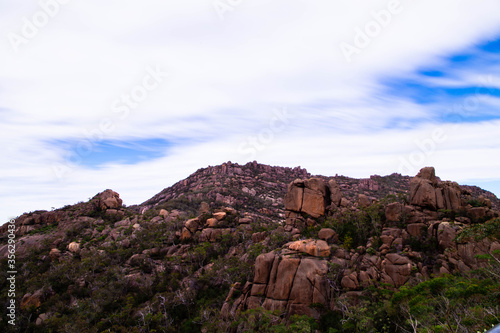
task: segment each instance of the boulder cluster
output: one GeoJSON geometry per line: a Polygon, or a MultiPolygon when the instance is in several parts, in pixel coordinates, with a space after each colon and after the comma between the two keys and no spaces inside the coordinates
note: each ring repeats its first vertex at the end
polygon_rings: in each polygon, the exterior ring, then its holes
{"type": "Polygon", "coordinates": [[[335,298],[356,295],[370,285],[386,284],[398,288],[412,279],[419,281],[434,275],[461,272],[488,266],[486,260],[478,259],[477,255],[492,253],[500,248],[499,241],[486,238],[480,241],[457,242],[455,237],[465,226],[482,218],[498,217],[498,212],[491,208],[491,201],[480,197],[481,207],[474,207],[466,202],[462,188],[455,182],[443,181],[436,177],[434,167],[425,167],[411,180],[408,202],[394,202],[382,205],[386,219],[380,235],[369,239],[368,243],[355,249],[348,249],[337,243],[338,237],[335,231],[326,227],[319,231],[316,239],[301,239],[301,233],[308,227],[314,227],[320,218],[365,209],[378,202],[362,194],[358,195],[358,202],[352,204],[343,197],[340,188],[335,180],[325,181],[319,178],[298,179],[290,183],[285,197],[286,221],[285,231],[291,233],[298,241],[286,244],[281,250],[262,254],[255,260],[255,275],[253,281],[244,285],[236,284],[231,291],[223,308],[223,314],[228,316],[244,310],[262,307],[267,310],[278,310],[288,315],[302,314],[318,318],[319,312],[310,304],[320,304],[329,309],[335,309],[335,298]],[[420,248],[412,248],[412,244],[430,245],[434,239],[438,247],[433,250],[437,257],[431,258],[420,248]],[[334,280],[339,280],[343,293],[339,296],[338,290],[334,290],[334,280]],[[446,213],[456,213],[461,216],[454,219],[449,218],[446,213]],[[241,295],[234,299],[235,294],[241,295]]]}

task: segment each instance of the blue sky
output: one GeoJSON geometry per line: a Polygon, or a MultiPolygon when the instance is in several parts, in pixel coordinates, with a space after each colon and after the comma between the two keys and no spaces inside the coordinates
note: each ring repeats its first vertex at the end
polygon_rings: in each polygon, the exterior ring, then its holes
{"type": "Polygon", "coordinates": [[[252,1],[198,0],[175,2],[116,0],[59,3],[55,0],[34,2],[8,0],[0,3],[0,136],[3,158],[0,167],[0,223],[27,211],[57,207],[85,200],[108,187],[120,193],[126,204],[140,203],[202,167],[230,161],[244,163],[255,160],[266,164],[306,168],[314,174],[366,177],[397,172],[414,176],[422,166],[434,165],[440,178],[478,185],[500,195],[500,24],[500,2],[492,0],[477,2],[459,0],[427,1],[356,1],[302,0],[252,1]]]}
{"type": "Polygon", "coordinates": [[[158,159],[168,154],[168,148],[174,144],[163,139],[155,138],[144,139],[121,141],[97,140],[92,142],[92,148],[84,152],[79,152],[79,140],[67,141],[69,142],[60,141],[50,142],[48,146],[53,146],[64,150],[67,154],[65,158],[70,161],[74,160],[74,164],[78,160],[81,166],[97,170],[107,164],[111,163],[129,165],[138,164],[145,161],[158,159]]]}

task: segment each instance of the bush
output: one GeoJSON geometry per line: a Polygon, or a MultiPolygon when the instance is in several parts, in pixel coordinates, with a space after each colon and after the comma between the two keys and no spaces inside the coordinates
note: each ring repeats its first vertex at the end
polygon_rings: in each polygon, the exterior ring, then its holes
{"type": "Polygon", "coordinates": [[[479,241],[487,237],[493,239],[500,239],[500,218],[496,218],[481,224],[476,224],[467,226],[459,232],[453,241],[460,242],[464,242],[473,240],[475,241],[479,241]]]}

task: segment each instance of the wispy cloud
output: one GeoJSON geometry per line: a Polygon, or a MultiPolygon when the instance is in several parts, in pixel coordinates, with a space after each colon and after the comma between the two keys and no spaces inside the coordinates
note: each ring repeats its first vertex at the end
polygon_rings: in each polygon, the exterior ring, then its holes
{"type": "Polygon", "coordinates": [[[500,36],[500,2],[493,0],[474,2],[464,0],[422,1],[399,1],[402,10],[348,63],[339,45],[343,42],[353,42],[358,27],[363,29],[374,20],[374,14],[388,9],[389,1],[334,2],[330,1],[245,1],[221,18],[212,2],[199,0],[172,3],[153,1],[69,1],[27,42],[14,51],[8,33],[22,34],[25,16],[29,21],[43,8],[36,2],[25,4],[10,0],[0,3],[0,63],[0,114],[3,163],[0,167],[0,195],[3,204],[1,220],[28,210],[54,207],[85,199],[106,188],[112,188],[121,193],[127,203],[138,203],[201,167],[230,160],[245,163],[251,157],[237,149],[270,128],[276,110],[286,108],[294,117],[281,130],[272,132],[272,140],[261,140],[254,156],[259,162],[289,166],[302,165],[314,173],[367,176],[371,173],[391,173],[399,170],[401,160],[416,152],[425,156],[423,164],[434,164],[443,178],[461,180],[487,180],[493,184],[500,179],[498,145],[500,70],[497,61],[500,36]],[[141,89],[150,68],[158,68],[169,75],[126,113],[116,111],[116,102],[141,89]],[[90,142],[90,152],[71,166],[71,173],[61,179],[54,174],[53,165],[67,163],[67,158],[90,142]],[[448,137],[425,155],[418,144],[430,138],[437,128],[448,137]],[[95,133],[108,125],[113,128],[100,136],[95,133]]]}

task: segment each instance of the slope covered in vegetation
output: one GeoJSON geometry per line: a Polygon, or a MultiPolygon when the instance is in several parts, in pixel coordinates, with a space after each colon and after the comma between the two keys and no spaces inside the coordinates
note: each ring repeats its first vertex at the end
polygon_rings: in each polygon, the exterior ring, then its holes
{"type": "Polygon", "coordinates": [[[407,332],[481,332],[500,322],[500,221],[495,199],[491,195],[439,180],[431,169],[426,168],[413,178],[396,175],[359,180],[342,177],[313,177],[304,170],[264,166],[254,163],[242,166],[229,163],[218,167],[203,169],[140,205],[124,207],[118,194],[110,190],[98,194],[90,200],[49,212],[39,211],[25,214],[16,219],[16,327],[8,324],[8,224],[1,228],[0,260],[0,300],[4,303],[0,331],[27,332],[407,332]]]}

